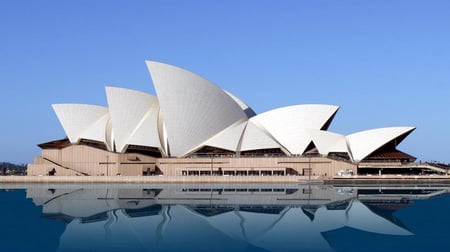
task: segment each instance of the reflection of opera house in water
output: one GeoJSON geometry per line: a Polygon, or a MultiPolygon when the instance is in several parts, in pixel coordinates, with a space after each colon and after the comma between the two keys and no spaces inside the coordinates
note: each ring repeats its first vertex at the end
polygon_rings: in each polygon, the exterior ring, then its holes
{"type": "Polygon", "coordinates": [[[317,185],[272,185],[256,184],[236,185],[232,184],[220,185],[181,185],[125,185],[109,188],[105,185],[95,185],[90,188],[74,185],[55,185],[50,188],[46,185],[37,185],[27,188],[27,197],[32,199],[36,205],[41,206],[44,217],[67,222],[66,228],[60,239],[60,249],[87,250],[106,245],[119,249],[127,246],[168,250],[182,247],[187,248],[203,245],[210,248],[216,244],[223,244],[224,248],[243,249],[249,247],[261,248],[269,251],[290,251],[332,250],[332,245],[326,238],[327,232],[347,227],[366,232],[394,236],[407,236],[413,234],[392,214],[398,209],[408,206],[413,200],[424,199],[447,193],[447,188],[428,188],[422,189],[414,187],[388,188],[362,187],[358,188],[317,185]]]}
{"type": "Polygon", "coordinates": [[[406,164],[414,162],[415,158],[398,150],[397,146],[413,131],[415,127],[392,127],[375,129],[344,135],[327,131],[340,107],[332,105],[311,104],[288,106],[257,114],[240,99],[198,75],[177,67],[152,61],[147,61],[157,96],[138,91],[114,87],[106,87],[107,107],[83,104],[54,104],[53,108],[67,135],[65,139],[40,144],[42,156],[36,157],[34,163],[28,166],[28,175],[95,175],[115,175],[132,176],[141,175],[189,176],[332,176],[338,173],[352,174],[357,172],[358,167],[393,167],[401,168],[406,164]]]}

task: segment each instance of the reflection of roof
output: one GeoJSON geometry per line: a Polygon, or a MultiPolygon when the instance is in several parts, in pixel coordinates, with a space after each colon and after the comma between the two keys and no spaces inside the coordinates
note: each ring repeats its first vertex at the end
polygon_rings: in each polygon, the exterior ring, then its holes
{"type": "MultiPolygon", "coordinates": [[[[314,147],[318,154],[327,155],[331,153],[344,153],[353,161],[358,162],[375,153],[374,157],[385,158],[393,157],[387,153],[397,153],[395,147],[409,134],[413,131],[414,127],[390,127],[359,132],[345,136],[327,131],[339,108],[334,105],[314,104],[296,105],[274,109],[258,115],[242,100],[200,76],[175,66],[147,60],[148,66],[157,96],[138,91],[115,87],[106,87],[108,107],[80,104],[55,104],[53,107],[71,143],[76,145],[83,139],[103,142],[110,151],[125,152],[132,145],[134,149],[139,146],[148,147],[160,152],[160,156],[169,157],[184,157],[208,147],[234,152],[248,152],[266,150],[271,150],[289,155],[301,155],[311,150],[310,146],[314,147]]],[[[394,156],[401,159],[414,159],[409,154],[394,156]]]]}
{"type": "Polygon", "coordinates": [[[203,216],[208,217],[219,215],[229,212],[234,211],[235,209],[235,207],[229,206],[214,206],[208,205],[210,206],[186,206],[193,211],[198,213],[203,216]]]}
{"type": "Polygon", "coordinates": [[[72,216],[67,215],[59,213],[42,213],[41,217],[54,220],[62,221],[66,223],[71,223],[69,222],[73,221],[74,217],[72,216]]]}
{"type": "Polygon", "coordinates": [[[412,235],[412,233],[403,227],[398,225],[383,217],[378,215],[372,211],[365,205],[358,200],[354,200],[348,212],[347,213],[349,217],[345,224],[348,226],[357,229],[369,232],[376,233],[394,235],[412,235]]]}
{"type": "MultiPolygon", "coordinates": [[[[65,239],[61,239],[62,247],[71,245],[68,237],[78,241],[85,239],[107,239],[118,243],[126,235],[146,237],[143,241],[158,244],[179,241],[181,236],[202,240],[210,234],[214,234],[222,239],[228,239],[268,250],[274,249],[274,244],[286,242],[296,247],[291,251],[306,250],[309,243],[324,247],[329,246],[324,233],[341,228],[348,227],[362,231],[386,235],[411,235],[410,231],[393,215],[394,211],[381,209],[356,198],[352,194],[345,200],[341,200],[318,204],[316,200],[303,204],[267,204],[267,196],[283,197],[275,189],[264,197],[260,197],[256,194],[246,194],[238,203],[229,201],[237,193],[222,195],[220,200],[211,200],[210,196],[213,190],[207,193],[177,190],[185,187],[178,185],[160,185],[159,189],[146,189],[133,185],[123,185],[119,188],[109,188],[98,185],[90,185],[95,189],[80,189],[74,184],[70,190],[62,185],[56,185],[51,190],[46,187],[31,187],[27,191],[27,198],[31,193],[48,199],[35,200],[35,202],[45,202],[42,209],[44,217],[69,222],[64,232],[65,239]],[[185,195],[189,198],[183,204],[173,203],[185,195]],[[206,195],[203,203],[198,203],[202,195],[206,195]],[[149,198],[144,197],[142,192],[149,192],[149,198]],[[110,236],[105,235],[106,231],[110,236]]],[[[407,188],[390,189],[386,194],[416,198],[415,194],[433,194],[434,190],[427,188],[422,190],[411,187],[407,188]]],[[[312,194],[326,193],[328,198],[336,198],[332,195],[342,196],[342,191],[332,187],[313,187],[312,194]]],[[[303,193],[291,195],[285,190],[290,199],[298,198],[303,193]]],[[[236,185],[229,185],[234,188],[241,188],[236,185]]],[[[392,201],[389,197],[384,203],[392,201]]],[[[263,187],[268,191],[269,187],[263,187]]],[[[375,191],[374,187],[369,189],[375,191]]]]}
{"type": "Polygon", "coordinates": [[[400,227],[406,230],[410,231],[406,225],[404,225],[402,221],[394,216],[393,212],[400,209],[405,207],[410,206],[411,202],[410,201],[406,201],[406,202],[395,204],[370,204],[363,202],[371,211],[380,216],[400,227]]]}
{"type": "Polygon", "coordinates": [[[130,217],[138,217],[149,216],[160,215],[162,210],[162,206],[160,205],[152,205],[147,207],[135,209],[126,209],[124,210],[126,214],[130,217]]]}
{"type": "Polygon", "coordinates": [[[262,206],[253,206],[249,205],[251,206],[243,206],[239,208],[239,211],[255,213],[264,214],[279,214],[287,207],[285,206],[268,206],[270,205],[262,206]]]}

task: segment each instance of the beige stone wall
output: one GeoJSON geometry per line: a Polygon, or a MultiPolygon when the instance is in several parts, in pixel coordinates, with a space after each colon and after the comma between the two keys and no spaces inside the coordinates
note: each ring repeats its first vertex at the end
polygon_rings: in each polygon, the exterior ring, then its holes
{"type": "Polygon", "coordinates": [[[356,175],[357,169],[356,165],[349,162],[339,161],[322,157],[244,157],[240,158],[230,157],[186,158],[154,158],[139,154],[127,154],[115,153],[83,145],[72,145],[62,149],[42,149],[42,157],[36,157],[34,164],[28,165],[28,174],[33,176],[40,175],[46,175],[54,168],[57,176],[68,176],[88,174],[92,176],[141,176],[145,173],[156,175],[173,176],[193,175],[202,176],[212,175],[220,171],[228,175],[249,176],[269,176],[273,175],[280,176],[288,175],[286,171],[292,171],[299,176],[312,176],[333,177],[338,171],[352,169],[356,175]]]}
{"type": "Polygon", "coordinates": [[[45,164],[28,164],[27,169],[27,175],[30,176],[48,176],[50,172],[54,169],[55,169],[55,176],[74,176],[81,175],[81,174],[69,169],[66,169],[56,165],[49,163],[45,164]]]}
{"type": "Polygon", "coordinates": [[[28,175],[35,176],[44,175],[48,175],[52,168],[56,170],[55,176],[70,176],[88,174],[94,176],[108,176],[123,175],[127,176],[142,175],[144,171],[150,170],[153,171],[155,166],[155,158],[139,154],[127,154],[115,153],[82,145],[74,145],[61,149],[42,149],[42,157],[36,157],[33,164],[28,164],[28,175]]]}
{"type": "Polygon", "coordinates": [[[218,171],[219,167],[223,171],[277,171],[286,170],[286,168],[290,168],[294,170],[300,175],[309,175],[308,171],[311,169],[311,176],[326,176],[330,177],[335,175],[340,170],[352,169],[356,175],[357,169],[356,165],[349,162],[339,161],[327,158],[319,157],[263,157],[257,158],[254,157],[250,158],[201,158],[165,159],[157,159],[157,165],[166,176],[181,176],[183,171],[189,170],[210,171],[218,171]]]}
{"type": "Polygon", "coordinates": [[[322,176],[326,176],[330,177],[336,175],[336,173],[342,170],[346,170],[348,169],[352,170],[356,175],[357,171],[357,166],[354,164],[349,162],[341,161],[323,157],[294,157],[290,158],[279,158],[279,165],[281,165],[292,168],[296,170],[303,175],[304,169],[311,169],[312,175],[322,176]]]}
{"type": "Polygon", "coordinates": [[[113,153],[108,152],[104,150],[94,148],[82,145],[74,145],[65,148],[61,150],[61,155],[62,159],[59,161],[62,166],[69,167],[74,170],[82,172],[93,175],[97,175],[116,174],[118,169],[116,168],[117,162],[117,155],[113,153]]]}
{"type": "Polygon", "coordinates": [[[130,176],[143,175],[144,172],[150,171],[154,171],[155,167],[156,159],[152,157],[147,156],[140,154],[129,153],[127,154],[118,154],[118,174],[125,176],[130,176]]]}
{"type": "Polygon", "coordinates": [[[56,162],[60,163],[62,158],[61,155],[61,151],[58,149],[43,149],[42,152],[42,157],[46,159],[49,159],[56,162]]]}

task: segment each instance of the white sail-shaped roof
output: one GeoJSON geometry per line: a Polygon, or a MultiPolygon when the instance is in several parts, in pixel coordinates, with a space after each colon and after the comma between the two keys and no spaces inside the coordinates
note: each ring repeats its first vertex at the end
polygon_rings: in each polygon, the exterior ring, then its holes
{"type": "Polygon", "coordinates": [[[339,107],[334,105],[314,104],[306,104],[302,105],[297,105],[284,107],[268,111],[258,115],[254,120],[256,120],[268,130],[276,135],[283,135],[282,131],[287,130],[292,131],[286,127],[288,127],[294,130],[299,128],[322,129],[337,111],[339,107]]]}
{"type": "Polygon", "coordinates": [[[332,118],[339,108],[338,106],[313,104],[290,106],[272,110],[258,115],[250,119],[254,121],[265,129],[292,154],[302,154],[310,142],[311,138],[310,132],[304,129],[314,129],[319,130],[323,128],[332,118]]]}
{"type": "Polygon", "coordinates": [[[282,146],[275,140],[265,131],[253,123],[253,119],[250,119],[246,127],[242,140],[241,144],[240,151],[247,151],[265,149],[273,149],[282,148],[282,146]]]}
{"type": "Polygon", "coordinates": [[[328,131],[307,129],[314,144],[317,148],[319,153],[323,155],[327,155],[331,152],[348,153],[346,138],[344,135],[342,135],[328,131]]]}
{"type": "Polygon", "coordinates": [[[109,113],[111,118],[115,144],[118,152],[124,152],[129,144],[148,146],[160,148],[161,145],[159,140],[157,120],[159,109],[158,101],[156,97],[143,92],[123,88],[111,87],[106,87],[106,91],[109,109],[109,113]]]}
{"type": "Polygon", "coordinates": [[[206,142],[204,145],[219,148],[236,152],[238,148],[239,142],[242,136],[244,130],[247,123],[247,121],[243,121],[231,126],[215,136],[215,137],[206,142]]]}
{"type": "Polygon", "coordinates": [[[235,123],[247,117],[241,107],[226,93],[221,89],[207,80],[193,73],[177,67],[161,63],[151,61],[147,61],[147,63],[159,101],[163,118],[167,133],[169,147],[171,156],[181,157],[187,154],[201,144],[235,123]]]}
{"type": "Polygon", "coordinates": [[[246,114],[249,118],[255,116],[256,114],[250,106],[249,106],[239,98],[231,93],[227,91],[224,90],[224,92],[226,92],[241,108],[246,114]]]}
{"type": "Polygon", "coordinates": [[[83,104],[58,104],[53,107],[71,143],[78,143],[81,138],[104,142],[110,151],[125,152],[130,145],[135,145],[159,148],[164,157],[184,157],[206,146],[237,152],[270,149],[280,149],[287,154],[301,155],[310,150],[311,142],[320,154],[327,155],[331,152],[348,153],[352,162],[359,162],[388,143],[396,145],[415,129],[411,127],[391,127],[364,131],[345,136],[327,131],[329,125],[340,107],[332,105],[312,104],[289,106],[276,109],[258,115],[243,101],[234,95],[220,88],[204,78],[186,70],[167,64],[151,61],[146,61],[157,95],[157,96],[134,90],[114,87],[106,87],[108,108],[83,104]]]}
{"type": "Polygon", "coordinates": [[[81,138],[105,142],[105,132],[108,119],[108,108],[94,105],[82,104],[53,104],[52,106],[58,118],[66,133],[68,138],[71,143],[77,143],[81,138]]]}
{"type": "MultiPolygon", "coordinates": [[[[416,127],[388,127],[386,128],[381,128],[358,132],[347,136],[347,141],[354,161],[358,162],[362,160],[375,151],[387,143],[406,134],[406,135],[412,132],[416,127]]],[[[400,139],[395,145],[399,144],[402,139],[400,139]]]]}

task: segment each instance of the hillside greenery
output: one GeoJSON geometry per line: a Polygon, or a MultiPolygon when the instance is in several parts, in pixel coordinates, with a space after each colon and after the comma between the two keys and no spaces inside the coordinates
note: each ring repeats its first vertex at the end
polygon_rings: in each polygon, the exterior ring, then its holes
{"type": "Polygon", "coordinates": [[[0,162],[0,175],[24,175],[27,167],[26,164],[15,164],[7,162],[0,162]]]}

